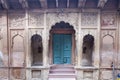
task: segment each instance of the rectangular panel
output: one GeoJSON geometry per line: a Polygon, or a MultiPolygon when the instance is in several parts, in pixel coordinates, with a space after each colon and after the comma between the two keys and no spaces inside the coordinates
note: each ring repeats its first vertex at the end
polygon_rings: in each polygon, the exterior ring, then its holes
{"type": "Polygon", "coordinates": [[[25,47],[24,42],[25,44],[24,39],[24,30],[22,29],[18,30],[20,29],[11,29],[10,32],[10,39],[11,43],[10,41],[11,45],[10,43],[11,50],[10,48],[11,56],[10,54],[11,60],[10,59],[11,64],[11,67],[24,67],[25,63],[25,47]]]}
{"type": "Polygon", "coordinates": [[[57,64],[61,63],[61,55],[62,57],[61,52],[61,35],[60,34],[57,34],[53,35],[53,47],[54,59],[54,63],[57,64]]]}
{"type": "Polygon", "coordinates": [[[72,43],[72,35],[62,35],[64,36],[63,47],[64,45],[63,49],[64,47],[63,52],[63,62],[67,64],[70,64],[71,62],[71,55],[72,45],[71,47],[72,43]]]}
{"type": "Polygon", "coordinates": [[[10,75],[10,79],[13,80],[25,80],[25,69],[15,68],[14,69],[10,69],[10,73],[11,71],[10,75]]]}
{"type": "Polygon", "coordinates": [[[0,69],[0,80],[8,80],[8,71],[10,70],[6,69],[0,69]]]}
{"type": "Polygon", "coordinates": [[[41,70],[32,70],[32,78],[41,78],[41,70]]]}

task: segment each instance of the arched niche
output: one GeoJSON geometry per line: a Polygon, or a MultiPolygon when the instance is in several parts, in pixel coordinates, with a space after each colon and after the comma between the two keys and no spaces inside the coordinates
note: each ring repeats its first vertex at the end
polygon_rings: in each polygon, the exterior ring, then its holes
{"type": "Polygon", "coordinates": [[[88,34],[83,37],[82,50],[82,66],[92,66],[92,58],[94,47],[94,37],[92,35],[88,34]]]}
{"type": "Polygon", "coordinates": [[[31,38],[31,49],[32,61],[32,65],[35,66],[39,65],[43,65],[43,48],[42,37],[38,34],[34,34],[31,38]]]}
{"type": "Polygon", "coordinates": [[[109,35],[105,35],[104,37],[103,35],[102,42],[102,47],[101,60],[101,66],[104,67],[111,67],[114,57],[113,53],[114,49],[114,43],[113,45],[114,41],[114,40],[113,36],[109,35]]]}
{"type": "Polygon", "coordinates": [[[22,36],[18,34],[14,36],[13,35],[12,42],[12,66],[15,67],[23,67],[24,65],[24,60],[25,62],[24,55],[24,41],[23,36],[22,36]]]}

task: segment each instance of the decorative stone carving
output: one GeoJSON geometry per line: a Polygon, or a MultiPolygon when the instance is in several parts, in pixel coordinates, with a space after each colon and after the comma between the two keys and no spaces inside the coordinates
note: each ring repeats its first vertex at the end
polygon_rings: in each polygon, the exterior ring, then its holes
{"type": "Polygon", "coordinates": [[[101,21],[102,27],[117,27],[115,25],[116,19],[116,15],[114,14],[109,14],[105,13],[107,14],[104,13],[103,12],[101,21]]]}
{"type": "Polygon", "coordinates": [[[28,19],[25,18],[25,14],[21,13],[22,14],[18,13],[20,14],[13,14],[15,13],[9,15],[9,23],[8,23],[10,27],[25,27],[26,21],[28,19]]]}
{"type": "MultiPolygon", "coordinates": [[[[60,22],[63,21],[66,23],[68,23],[73,26],[73,27],[75,31],[75,35],[77,35],[77,33],[79,29],[77,28],[79,28],[78,25],[79,16],[78,18],[79,14],[77,13],[47,13],[47,34],[46,32],[47,36],[47,40],[49,40],[49,32],[52,26],[55,25],[55,24],[60,22]]],[[[77,37],[76,38],[77,40],[77,37]]]]}
{"type": "Polygon", "coordinates": [[[89,27],[87,26],[93,27],[97,27],[98,23],[98,13],[84,12],[85,13],[81,13],[81,26],[82,26],[89,27]]]}
{"type": "Polygon", "coordinates": [[[22,80],[25,80],[25,70],[23,69],[11,69],[11,79],[13,80],[17,80],[15,79],[20,80],[18,79],[22,80]]]}
{"type": "Polygon", "coordinates": [[[9,80],[8,77],[9,74],[8,73],[9,70],[7,69],[2,69],[1,67],[0,72],[0,80],[9,80]]]}
{"type": "Polygon", "coordinates": [[[29,26],[36,27],[44,26],[44,14],[43,13],[31,12],[29,15],[29,26]]]}
{"type": "Polygon", "coordinates": [[[52,25],[56,25],[54,24],[58,22],[59,24],[60,21],[64,21],[64,22],[68,23],[73,26],[76,31],[78,24],[77,25],[78,22],[78,14],[76,13],[48,13],[47,16],[47,22],[48,24],[47,25],[50,31],[52,25]]]}

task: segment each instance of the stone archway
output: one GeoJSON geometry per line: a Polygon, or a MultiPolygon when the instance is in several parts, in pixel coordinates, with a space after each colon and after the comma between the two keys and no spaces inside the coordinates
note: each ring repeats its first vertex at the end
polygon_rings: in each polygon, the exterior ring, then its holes
{"type": "Polygon", "coordinates": [[[74,31],[73,26],[68,23],[63,22],[65,21],[60,21],[62,22],[57,23],[54,25],[52,27],[50,31],[50,35],[49,50],[50,54],[49,55],[50,60],[50,64],[75,64],[75,59],[74,61],[75,53],[75,29],[74,31]],[[68,49],[66,52],[65,48],[68,49]],[[58,46],[59,50],[57,49],[58,46]],[[58,56],[57,57],[57,58],[54,57],[58,56]],[[57,46],[57,47],[53,47],[56,46],[57,46]],[[59,60],[58,58],[59,55],[59,60]]]}

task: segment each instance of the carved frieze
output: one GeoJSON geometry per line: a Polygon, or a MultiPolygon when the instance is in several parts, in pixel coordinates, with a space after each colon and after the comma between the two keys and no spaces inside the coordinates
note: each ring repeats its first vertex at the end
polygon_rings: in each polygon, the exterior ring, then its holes
{"type": "Polygon", "coordinates": [[[10,28],[11,27],[21,27],[19,28],[23,27],[21,28],[25,27],[26,21],[28,19],[25,18],[25,14],[21,13],[23,14],[17,13],[19,14],[15,13],[17,14],[12,13],[14,14],[9,14],[9,24],[8,22],[10,28]]]}
{"type": "Polygon", "coordinates": [[[101,23],[102,27],[116,27],[115,24],[116,20],[116,16],[117,15],[108,13],[104,13],[102,14],[101,23]]]}
{"type": "Polygon", "coordinates": [[[91,26],[89,27],[96,27],[98,24],[98,13],[84,12],[85,13],[81,13],[81,26],[87,27],[91,26]]]}
{"type": "Polygon", "coordinates": [[[35,27],[39,27],[44,26],[44,14],[42,13],[33,12],[29,13],[29,26],[35,27]]]}

